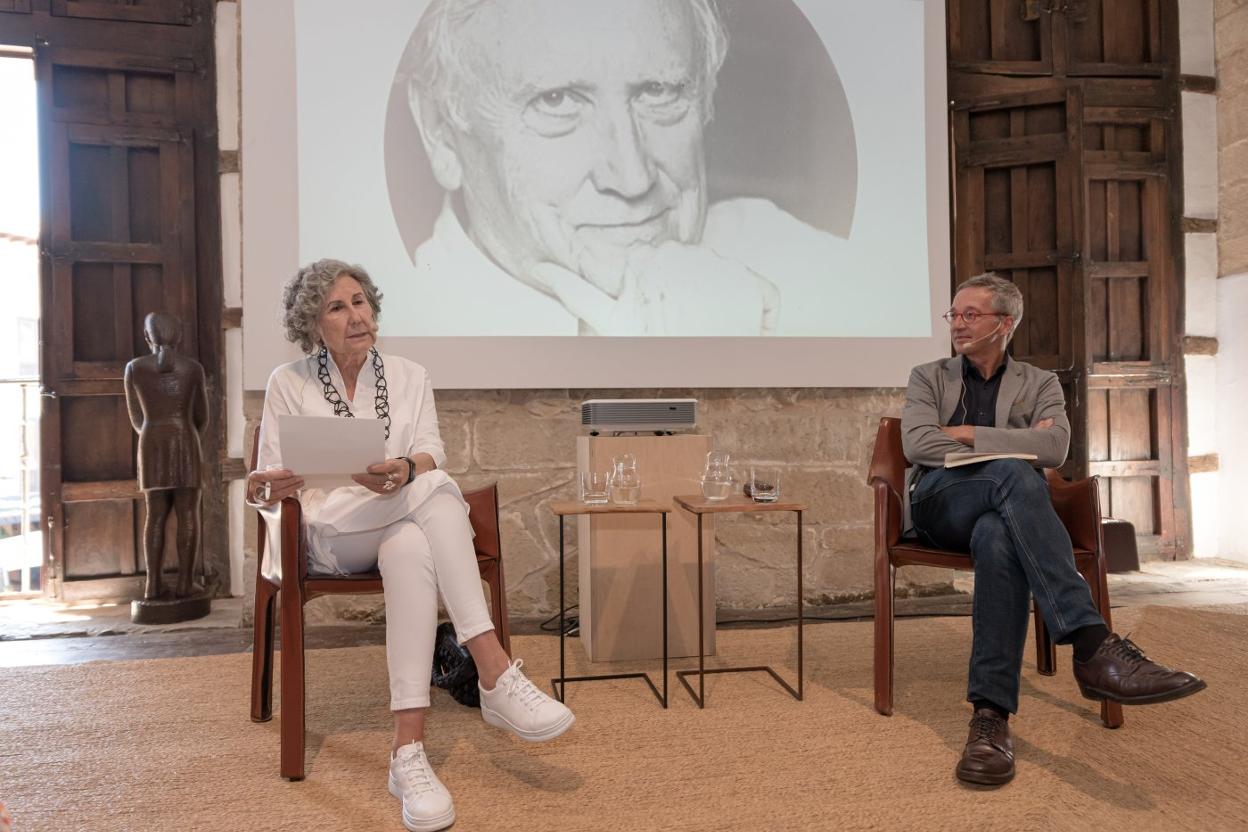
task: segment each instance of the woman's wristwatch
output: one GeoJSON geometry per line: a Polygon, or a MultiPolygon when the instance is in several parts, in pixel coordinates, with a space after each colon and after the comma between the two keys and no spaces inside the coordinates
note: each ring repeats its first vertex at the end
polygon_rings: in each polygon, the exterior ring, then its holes
{"type": "Polygon", "coordinates": [[[416,467],[414,462],[410,457],[404,456],[402,459],[408,463],[408,475],[404,485],[409,485],[414,481],[416,474],[416,467]]]}

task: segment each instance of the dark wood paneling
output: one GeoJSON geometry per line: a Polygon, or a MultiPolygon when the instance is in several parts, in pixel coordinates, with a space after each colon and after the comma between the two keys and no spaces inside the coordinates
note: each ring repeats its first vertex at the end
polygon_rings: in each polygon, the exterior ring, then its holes
{"type": "Polygon", "coordinates": [[[204,363],[213,408],[205,444],[202,553],[219,591],[228,559],[225,490],[220,484],[223,425],[219,209],[213,68],[213,3],[209,0],[43,0],[26,25],[6,27],[5,39],[35,47],[41,116],[43,204],[44,387],[56,397],[45,399],[42,482],[46,510],[48,591],[63,598],[141,591],[139,584],[115,577],[141,573],[142,504],[134,490],[134,434],[125,410],[120,376],[127,360],[148,351],[141,333],[142,319],[150,311],[169,311],[185,324],[181,350],[204,363]]]}
{"type": "Polygon", "coordinates": [[[949,34],[955,192],[954,269],[957,280],[989,268],[1015,281],[1024,292],[1027,314],[1012,346],[1015,357],[1058,370],[1067,391],[1073,429],[1068,474],[1097,473],[1106,510],[1137,524],[1142,552],[1169,557],[1185,555],[1190,539],[1182,351],[1181,147],[1178,133],[1177,10],[1176,0],[1076,0],[999,3],[988,0],[961,0],[950,3],[949,34]],[[1048,42],[1052,52],[1032,52],[1010,33],[1031,32],[1033,46],[1048,42]],[[1069,221],[1071,233],[1063,237],[1061,221],[1069,221]]]}
{"type": "Polygon", "coordinates": [[[1036,0],[947,0],[948,51],[951,69],[974,72],[1032,75],[1043,75],[1052,72],[1051,30],[1047,22],[1046,3],[1036,0]]]}
{"type": "Polygon", "coordinates": [[[953,117],[955,139],[957,242],[955,257],[955,283],[990,268],[1013,281],[1023,293],[1026,312],[1010,346],[1015,357],[1054,370],[1070,370],[1075,352],[1068,315],[1077,247],[1070,208],[1077,157],[1078,127],[1069,117],[1078,112],[1077,93],[1074,89],[956,101],[953,117]]]}
{"type": "Polygon", "coordinates": [[[74,555],[65,561],[64,580],[85,579],[122,574],[123,564],[134,563],[136,544],[134,502],[130,500],[97,500],[89,502],[66,503],[65,508],[65,548],[74,555]]]}
{"type": "Polygon", "coordinates": [[[132,479],[136,476],[135,472],[133,431],[130,425],[124,398],[120,396],[64,396],[61,401],[61,432],[60,441],[63,451],[61,476],[64,482],[90,482],[103,480],[132,479]]]}
{"type": "Polygon", "coordinates": [[[1161,30],[1160,0],[1066,0],[1054,20],[1065,36],[1068,75],[1132,76],[1143,75],[1160,76],[1172,70],[1161,30]]]}

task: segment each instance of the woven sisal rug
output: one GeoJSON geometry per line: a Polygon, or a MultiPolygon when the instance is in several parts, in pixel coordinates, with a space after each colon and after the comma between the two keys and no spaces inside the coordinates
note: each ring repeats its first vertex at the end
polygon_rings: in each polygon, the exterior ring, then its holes
{"type": "MultiPolygon", "coordinates": [[[[806,702],[797,703],[762,673],[707,677],[708,709],[699,712],[672,677],[672,707],[665,712],[637,680],[570,685],[568,700],[579,722],[563,739],[544,745],[528,745],[486,726],[477,714],[436,691],[426,740],[435,766],[456,799],[459,830],[951,829],[1224,830],[1248,828],[1248,683],[1248,616],[1226,612],[1152,607],[1117,612],[1115,623],[1155,657],[1206,676],[1210,689],[1183,702],[1129,709],[1122,730],[1101,728],[1095,705],[1082,699],[1070,675],[1068,649],[1059,649],[1059,674],[1048,679],[1034,673],[1034,653],[1026,661],[1020,714],[1012,721],[1019,767],[1015,782],[998,790],[963,787],[952,777],[970,713],[963,701],[969,642],[969,619],[912,619],[896,624],[896,715],[885,719],[871,707],[871,623],[808,625],[806,702]]],[[[380,646],[313,651],[308,656],[308,778],[293,784],[278,777],[278,721],[256,725],[248,721],[249,654],[12,670],[0,680],[0,801],[8,805],[17,831],[232,830],[401,830],[398,805],[385,789],[390,725],[384,651],[380,646]]],[[[770,662],[791,675],[795,653],[792,628],[720,631],[721,658],[734,664],[770,662]]],[[[546,686],[558,663],[556,638],[518,637],[513,646],[533,678],[546,686]]]]}

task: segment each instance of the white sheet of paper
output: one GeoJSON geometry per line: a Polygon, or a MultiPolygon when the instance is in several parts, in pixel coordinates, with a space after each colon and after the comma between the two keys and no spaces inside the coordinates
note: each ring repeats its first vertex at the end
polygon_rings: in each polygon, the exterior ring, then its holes
{"type": "Polygon", "coordinates": [[[384,423],[380,420],[280,415],[278,419],[278,434],[283,466],[303,477],[307,487],[325,489],[356,485],[350,474],[366,472],[367,466],[385,461],[384,423]]]}

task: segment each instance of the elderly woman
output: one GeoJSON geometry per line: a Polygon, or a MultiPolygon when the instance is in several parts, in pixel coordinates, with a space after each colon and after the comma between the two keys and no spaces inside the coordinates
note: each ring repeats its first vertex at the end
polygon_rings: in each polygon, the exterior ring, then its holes
{"type": "Polygon", "coordinates": [[[445,463],[430,378],[422,365],[376,350],[381,294],[363,268],[334,260],[320,260],[301,269],[285,286],[283,300],[286,335],[308,355],[276,369],[268,381],[261,427],[257,469],[247,477],[250,501],[275,513],[282,498],[298,494],[305,520],[310,572],[348,574],[378,568],[382,576],[387,625],[387,658],[395,728],[388,789],[403,802],[402,820],[408,830],[438,830],[454,822],[451,797],[434,773],[422,746],[428,705],[439,592],[458,635],[471,654],[479,671],[483,720],[533,742],[554,739],[573,725],[574,715],[534,686],[501,648],[488,613],[478,573],[466,505],[455,482],[439,467],[445,463]],[[387,459],[352,477],[358,485],[326,491],[306,487],[297,472],[283,468],[277,417],[284,414],[377,419],[385,424],[387,459]]]}

